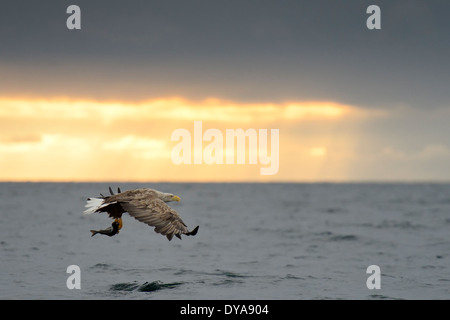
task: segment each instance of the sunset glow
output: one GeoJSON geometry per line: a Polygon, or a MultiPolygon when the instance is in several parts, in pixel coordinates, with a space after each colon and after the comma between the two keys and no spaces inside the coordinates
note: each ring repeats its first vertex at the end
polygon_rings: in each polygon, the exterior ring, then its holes
{"type": "MultiPolygon", "coordinates": [[[[124,101],[102,101],[62,98],[51,98],[21,99],[2,97],[0,101],[0,163],[3,169],[0,178],[4,181],[42,180],[55,181],[115,180],[202,181],[222,181],[265,180],[316,179],[308,168],[316,167],[316,159],[333,155],[323,147],[307,147],[317,139],[316,135],[303,135],[297,138],[294,128],[315,124],[316,129],[322,122],[329,128],[330,121],[336,123],[360,119],[364,112],[355,107],[328,102],[246,103],[216,99],[207,99],[200,101],[192,101],[178,97],[154,99],[136,103],[124,101]],[[257,169],[248,164],[231,166],[211,164],[193,165],[175,165],[169,158],[175,143],[170,140],[171,132],[178,128],[191,129],[194,120],[202,120],[205,127],[220,130],[243,128],[264,129],[280,129],[280,173],[272,177],[260,177],[257,169]],[[291,172],[299,164],[306,169],[293,176],[291,172]]],[[[341,177],[342,173],[335,172],[331,176],[341,177]]],[[[335,136],[335,141],[342,139],[335,136]]]]}
{"type": "Polygon", "coordinates": [[[103,122],[108,122],[120,119],[170,119],[193,120],[199,119],[226,122],[248,122],[256,120],[266,121],[281,120],[289,120],[293,121],[305,119],[322,118],[333,118],[353,113],[355,109],[349,106],[336,103],[313,101],[309,102],[283,103],[276,104],[270,103],[255,104],[249,103],[241,103],[211,99],[200,101],[191,101],[180,98],[166,98],[150,100],[137,103],[110,101],[72,100],[66,98],[48,99],[16,99],[0,98],[0,118],[31,118],[54,119],[98,119],[103,122]]]}

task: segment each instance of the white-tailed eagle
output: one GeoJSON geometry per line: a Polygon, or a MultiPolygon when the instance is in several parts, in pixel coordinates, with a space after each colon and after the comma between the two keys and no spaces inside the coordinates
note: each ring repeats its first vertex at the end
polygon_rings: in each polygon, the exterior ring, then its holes
{"type": "Polygon", "coordinates": [[[155,232],[165,235],[169,241],[175,236],[181,239],[181,235],[196,235],[198,230],[199,226],[190,231],[177,212],[167,205],[166,202],[175,201],[180,201],[179,197],[170,193],[164,193],[153,189],[145,188],[135,189],[122,192],[118,188],[118,193],[115,195],[109,187],[110,195],[93,198],[88,198],[86,206],[88,209],[84,211],[84,214],[90,214],[96,212],[100,213],[105,212],[114,220],[112,227],[104,230],[91,230],[92,235],[99,233],[111,236],[117,234],[122,227],[122,214],[126,212],[131,216],[140,221],[150,226],[154,227],[155,232]]]}

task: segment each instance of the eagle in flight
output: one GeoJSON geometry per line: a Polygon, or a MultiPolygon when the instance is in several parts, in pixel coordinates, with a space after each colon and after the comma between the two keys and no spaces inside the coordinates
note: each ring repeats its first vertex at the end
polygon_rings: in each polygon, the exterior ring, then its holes
{"type": "Polygon", "coordinates": [[[179,197],[170,193],[166,193],[148,188],[140,188],[121,192],[119,187],[116,195],[109,186],[110,195],[92,198],[88,198],[84,214],[90,214],[96,212],[100,213],[105,212],[115,220],[110,228],[103,230],[91,230],[92,236],[98,233],[112,236],[118,233],[123,225],[122,218],[122,214],[126,212],[131,216],[140,221],[150,226],[154,227],[155,232],[159,233],[167,237],[169,241],[175,236],[181,239],[181,235],[195,236],[197,233],[199,226],[190,231],[177,212],[167,205],[166,202],[175,201],[180,201],[179,197]]]}

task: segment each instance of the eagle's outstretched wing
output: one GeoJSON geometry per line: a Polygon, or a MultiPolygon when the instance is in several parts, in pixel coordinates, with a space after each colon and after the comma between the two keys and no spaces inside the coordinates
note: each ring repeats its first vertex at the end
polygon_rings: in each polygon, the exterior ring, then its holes
{"type": "Polygon", "coordinates": [[[190,231],[188,230],[186,225],[182,220],[178,213],[167,205],[165,202],[157,198],[147,199],[149,198],[142,198],[138,199],[134,199],[126,202],[119,202],[124,211],[128,212],[130,216],[150,226],[155,227],[154,231],[165,236],[170,240],[175,236],[181,239],[181,234],[190,235],[195,235],[198,230],[198,225],[194,230],[190,231]]]}

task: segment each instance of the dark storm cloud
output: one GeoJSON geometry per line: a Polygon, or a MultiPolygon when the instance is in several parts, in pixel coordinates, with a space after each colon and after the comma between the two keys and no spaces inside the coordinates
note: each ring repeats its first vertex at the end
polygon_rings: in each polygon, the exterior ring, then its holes
{"type": "Polygon", "coordinates": [[[256,101],[300,99],[327,99],[364,106],[385,106],[403,104],[419,107],[440,107],[448,104],[450,96],[448,88],[450,69],[448,58],[450,51],[450,4],[446,1],[331,1],[272,0],[216,1],[212,0],[160,1],[15,1],[2,1],[0,15],[0,72],[8,74],[0,93],[59,94],[143,99],[149,96],[178,95],[195,98],[215,97],[256,101]],[[70,32],[66,27],[66,8],[71,4],[80,5],[82,13],[82,30],[70,32]],[[366,7],[374,3],[381,7],[382,30],[369,31],[366,27],[366,7]]]}

